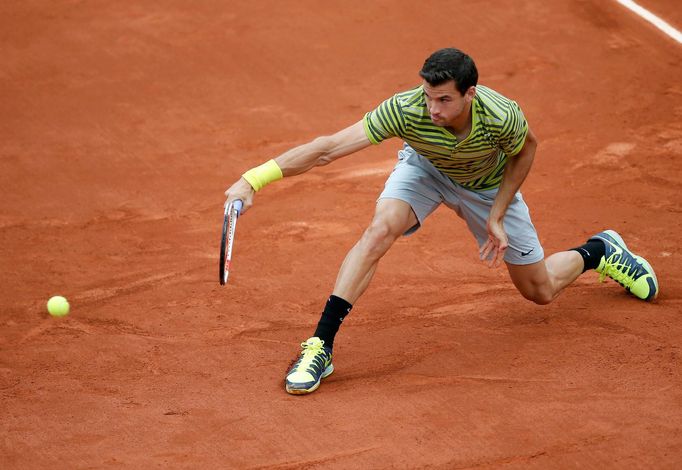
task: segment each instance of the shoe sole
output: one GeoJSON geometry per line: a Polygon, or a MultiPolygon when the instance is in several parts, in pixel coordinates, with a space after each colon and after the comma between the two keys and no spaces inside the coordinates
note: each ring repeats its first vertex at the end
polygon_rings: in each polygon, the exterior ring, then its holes
{"type": "MultiPolygon", "coordinates": [[[[641,300],[650,301],[656,299],[659,293],[659,286],[656,275],[653,269],[646,259],[640,256],[628,249],[626,244],[623,239],[616,231],[612,230],[606,230],[602,233],[605,233],[616,240],[622,247],[630,252],[632,256],[640,260],[645,267],[651,275],[653,279],[654,284],[656,291],[653,297],[646,299],[641,300]]],[[[610,243],[608,240],[602,239],[608,243],[610,243]]],[[[602,238],[598,236],[594,238],[602,238]]]]}
{"type": "Polygon", "coordinates": [[[294,389],[290,388],[288,384],[286,384],[286,392],[290,394],[296,395],[300,395],[307,394],[314,392],[320,386],[321,380],[327,377],[333,373],[334,369],[333,363],[329,365],[325,370],[318,381],[311,387],[307,389],[294,389]]]}

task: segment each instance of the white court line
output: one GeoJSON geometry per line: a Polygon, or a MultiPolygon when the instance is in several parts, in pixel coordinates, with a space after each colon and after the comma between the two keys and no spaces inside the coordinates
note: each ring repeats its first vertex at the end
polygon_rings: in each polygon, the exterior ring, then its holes
{"type": "Polygon", "coordinates": [[[665,33],[682,45],[682,33],[674,27],[662,19],[631,0],[615,0],[619,3],[632,11],[665,33]]]}

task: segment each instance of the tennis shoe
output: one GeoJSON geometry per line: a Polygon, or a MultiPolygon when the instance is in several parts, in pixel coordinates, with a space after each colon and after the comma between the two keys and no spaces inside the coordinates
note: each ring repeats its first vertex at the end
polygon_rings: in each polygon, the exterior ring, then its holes
{"type": "Polygon", "coordinates": [[[302,350],[299,358],[293,365],[287,373],[285,380],[286,386],[286,391],[291,394],[306,394],[315,391],[319,386],[322,378],[329,376],[334,370],[332,362],[332,349],[324,347],[324,341],[317,337],[312,337],[301,344],[302,350]]]}
{"type": "Polygon", "coordinates": [[[655,299],[658,295],[659,289],[657,278],[653,269],[646,259],[637,255],[628,249],[622,237],[616,232],[612,230],[606,230],[593,236],[589,240],[601,240],[606,246],[605,255],[601,259],[596,271],[600,273],[599,282],[604,282],[605,278],[609,277],[623,286],[625,290],[639,298],[647,301],[655,299]]]}

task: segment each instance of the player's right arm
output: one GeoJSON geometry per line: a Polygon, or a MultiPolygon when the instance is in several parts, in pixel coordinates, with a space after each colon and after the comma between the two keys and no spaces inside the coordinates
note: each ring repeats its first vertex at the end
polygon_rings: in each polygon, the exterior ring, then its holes
{"type": "Polygon", "coordinates": [[[371,143],[364,130],[363,121],[358,122],[330,136],[319,137],[308,143],[292,149],[274,159],[282,171],[284,177],[297,175],[305,172],[316,166],[326,165],[337,159],[351,154],[369,146],[371,143]]]}
{"type": "Polygon", "coordinates": [[[372,144],[366,134],[362,120],[332,135],[319,137],[307,143],[291,149],[272,160],[247,172],[225,192],[226,204],[240,198],[244,204],[242,214],[252,205],[255,191],[271,181],[277,179],[281,176],[288,177],[304,173],[316,166],[326,165],[335,160],[351,154],[369,146],[372,144]]]}

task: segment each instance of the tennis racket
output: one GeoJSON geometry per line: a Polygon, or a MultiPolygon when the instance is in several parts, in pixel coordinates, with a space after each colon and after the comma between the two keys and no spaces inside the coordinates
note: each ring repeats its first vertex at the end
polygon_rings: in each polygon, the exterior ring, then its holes
{"type": "Polygon", "coordinates": [[[221,241],[219,268],[219,279],[221,286],[227,283],[231,262],[235,231],[237,220],[242,209],[243,204],[241,200],[236,200],[225,206],[224,218],[221,241]]]}

